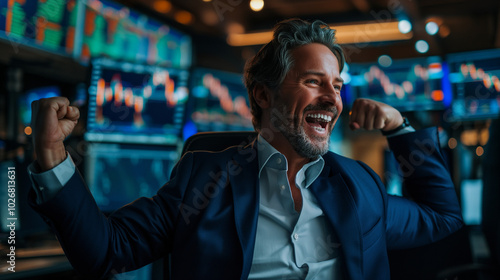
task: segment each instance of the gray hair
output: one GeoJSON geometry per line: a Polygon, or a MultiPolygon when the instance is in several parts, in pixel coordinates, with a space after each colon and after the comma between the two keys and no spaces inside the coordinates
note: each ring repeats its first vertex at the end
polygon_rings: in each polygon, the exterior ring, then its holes
{"type": "Polygon", "coordinates": [[[258,130],[261,128],[261,118],[262,110],[256,102],[253,96],[253,91],[258,84],[263,85],[275,93],[278,91],[288,72],[292,67],[294,62],[290,51],[297,47],[313,43],[319,43],[328,47],[336,57],[339,63],[339,72],[343,69],[345,62],[343,51],[339,45],[335,42],[335,30],[329,28],[327,24],[321,21],[317,20],[311,23],[300,19],[289,19],[276,24],[272,41],[263,46],[257,54],[246,63],[244,74],[244,80],[249,96],[251,111],[253,117],[252,121],[255,129],[258,130]]]}

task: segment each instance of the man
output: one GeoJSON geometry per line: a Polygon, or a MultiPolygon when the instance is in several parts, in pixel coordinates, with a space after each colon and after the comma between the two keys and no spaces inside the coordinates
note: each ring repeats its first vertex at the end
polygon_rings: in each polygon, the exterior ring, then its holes
{"type": "Polygon", "coordinates": [[[100,211],[64,149],[63,140],[71,131],[78,119],[79,112],[61,97],[33,103],[34,137],[37,161],[32,167],[34,187],[31,198],[33,207],[46,218],[55,231],[71,263],[79,272],[101,276],[110,272],[135,269],[171,253],[173,279],[389,279],[387,250],[423,245],[444,237],[463,226],[454,188],[440,152],[435,128],[414,132],[397,110],[385,104],[365,99],[355,101],[349,122],[353,129],[380,129],[388,135],[390,146],[401,163],[406,185],[414,197],[413,201],[387,195],[378,176],[365,164],[328,152],[330,134],[342,110],[340,73],[344,63],[342,50],[334,41],[334,31],[319,21],[311,23],[296,19],[278,23],[274,37],[247,65],[245,77],[251,103],[254,125],[260,136],[251,145],[233,147],[217,153],[195,152],[184,155],[172,173],[171,180],[163,186],[153,198],[141,198],[106,217],[100,211]],[[53,177],[55,183],[50,183],[41,176],[53,177]]]}

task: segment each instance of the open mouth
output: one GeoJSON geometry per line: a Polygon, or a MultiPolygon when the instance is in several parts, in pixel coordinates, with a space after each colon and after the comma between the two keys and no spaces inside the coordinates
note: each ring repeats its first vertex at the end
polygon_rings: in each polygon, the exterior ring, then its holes
{"type": "Polygon", "coordinates": [[[313,127],[316,131],[321,132],[325,132],[329,123],[331,122],[332,118],[332,117],[325,114],[315,113],[310,113],[312,114],[307,114],[305,120],[308,124],[309,126],[313,127]]]}

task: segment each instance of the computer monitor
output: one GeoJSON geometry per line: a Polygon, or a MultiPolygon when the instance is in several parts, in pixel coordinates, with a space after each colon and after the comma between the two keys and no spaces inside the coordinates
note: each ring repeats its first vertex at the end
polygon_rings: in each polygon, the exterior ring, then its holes
{"type": "Polygon", "coordinates": [[[471,52],[451,54],[446,57],[450,70],[449,77],[451,84],[453,95],[453,100],[449,114],[445,115],[446,120],[453,121],[480,120],[495,118],[500,117],[500,49],[494,49],[471,52]]]}
{"type": "Polygon", "coordinates": [[[72,56],[75,45],[75,38],[78,15],[78,0],[56,1],[0,1],[0,38],[7,39],[14,49],[17,50],[18,45],[25,45],[68,56],[72,56]]]}
{"type": "Polygon", "coordinates": [[[461,198],[462,214],[464,221],[465,225],[480,225],[482,218],[481,212],[483,183],[481,179],[466,179],[461,181],[461,198]]]}
{"type": "Polygon", "coordinates": [[[188,99],[188,90],[187,83],[189,74],[187,70],[168,68],[114,61],[107,59],[101,58],[93,60],[91,78],[89,90],[89,104],[87,130],[84,138],[89,141],[104,142],[158,144],[176,144],[180,137],[184,117],[185,105],[188,99]]]}
{"type": "Polygon", "coordinates": [[[135,145],[91,143],[85,161],[85,173],[86,181],[98,205],[102,211],[109,213],[131,202],[140,197],[150,197],[156,194],[157,190],[167,182],[170,177],[170,174],[179,157],[177,147],[163,146],[135,145]]]}
{"type": "Polygon", "coordinates": [[[198,68],[193,71],[190,84],[191,88],[191,93],[188,105],[187,124],[193,123],[198,131],[237,131],[254,130],[252,124],[252,120],[247,90],[243,83],[243,76],[239,74],[203,68],[198,68]]]}
{"type": "Polygon", "coordinates": [[[159,64],[177,68],[186,68],[191,66],[192,54],[192,44],[190,35],[134,10],[122,4],[107,0],[85,0],[84,5],[84,22],[81,52],[79,57],[84,63],[95,57],[107,57],[116,60],[158,65],[159,64]]]}
{"type": "Polygon", "coordinates": [[[447,80],[446,71],[446,65],[441,61],[440,57],[426,57],[424,58],[394,60],[390,66],[383,66],[376,63],[366,63],[360,64],[353,63],[349,65],[350,69],[351,80],[349,84],[352,88],[352,93],[358,98],[368,98],[388,104],[396,108],[401,111],[432,110],[440,110],[445,108],[450,102],[451,98],[451,94],[446,85],[447,80]]]}

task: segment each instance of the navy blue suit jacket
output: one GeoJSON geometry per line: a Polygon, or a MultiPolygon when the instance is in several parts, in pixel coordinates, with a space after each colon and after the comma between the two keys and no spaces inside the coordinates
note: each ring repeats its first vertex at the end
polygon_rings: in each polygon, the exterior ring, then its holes
{"type": "MultiPolygon", "coordinates": [[[[139,268],[170,253],[172,258],[172,279],[247,279],[251,267],[257,226],[259,202],[258,162],[256,144],[245,147],[233,147],[221,152],[191,152],[184,155],[175,168],[170,181],[163,186],[154,197],[138,199],[107,217],[100,212],[80,175],[76,173],[55,198],[41,205],[35,205],[33,192],[30,199],[33,206],[54,229],[72,265],[80,272],[93,275],[101,275],[139,268]]],[[[389,279],[389,268],[387,250],[419,246],[441,239],[463,226],[455,190],[438,144],[436,129],[428,129],[390,138],[388,143],[402,167],[406,186],[413,196],[412,200],[388,195],[380,179],[367,165],[329,152],[324,156],[325,166],[320,176],[310,187],[323,211],[330,221],[341,244],[341,263],[344,274],[350,279],[389,279]]]]}

